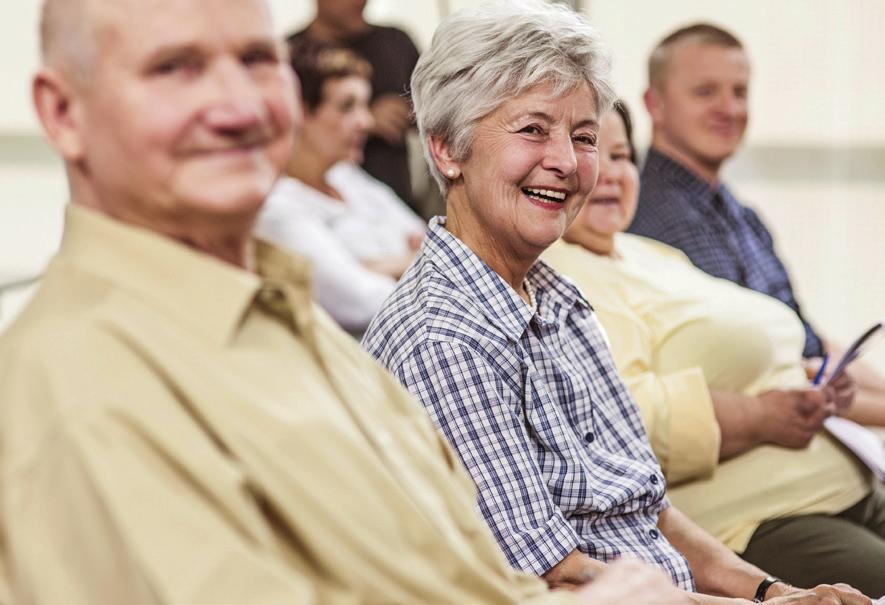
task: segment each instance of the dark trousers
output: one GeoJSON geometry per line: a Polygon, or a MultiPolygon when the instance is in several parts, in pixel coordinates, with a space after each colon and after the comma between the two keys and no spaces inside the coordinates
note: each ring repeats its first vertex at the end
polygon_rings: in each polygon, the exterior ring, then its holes
{"type": "Polygon", "coordinates": [[[778,519],[764,523],[754,533],[742,557],[765,571],[799,587],[812,587],[818,584],[848,583],[872,598],[885,596],[885,488],[879,484],[869,496],[845,511],[836,515],[810,515],[778,519]]]}

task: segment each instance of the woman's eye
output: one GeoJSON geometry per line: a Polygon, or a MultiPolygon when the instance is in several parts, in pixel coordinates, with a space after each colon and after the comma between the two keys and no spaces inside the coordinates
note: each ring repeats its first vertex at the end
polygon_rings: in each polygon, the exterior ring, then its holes
{"type": "Polygon", "coordinates": [[[582,145],[595,146],[597,139],[596,135],[590,134],[580,134],[573,137],[574,141],[582,145]]]}
{"type": "Polygon", "coordinates": [[[521,133],[537,135],[539,134],[543,134],[542,130],[539,126],[535,125],[529,125],[520,129],[519,132],[521,133]]]}

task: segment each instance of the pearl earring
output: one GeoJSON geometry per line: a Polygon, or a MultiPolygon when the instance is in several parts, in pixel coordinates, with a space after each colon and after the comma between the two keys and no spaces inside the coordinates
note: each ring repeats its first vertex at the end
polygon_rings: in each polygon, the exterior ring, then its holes
{"type": "Polygon", "coordinates": [[[456,173],[455,169],[453,168],[449,168],[446,173],[449,178],[454,178],[456,173]]]}

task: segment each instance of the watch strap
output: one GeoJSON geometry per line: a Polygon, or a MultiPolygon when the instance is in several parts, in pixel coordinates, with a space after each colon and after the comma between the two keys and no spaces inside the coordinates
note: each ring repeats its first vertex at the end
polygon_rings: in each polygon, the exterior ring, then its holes
{"type": "Polygon", "coordinates": [[[765,599],[766,594],[770,586],[782,580],[773,576],[768,576],[761,581],[753,598],[753,603],[762,603],[765,599]]]}

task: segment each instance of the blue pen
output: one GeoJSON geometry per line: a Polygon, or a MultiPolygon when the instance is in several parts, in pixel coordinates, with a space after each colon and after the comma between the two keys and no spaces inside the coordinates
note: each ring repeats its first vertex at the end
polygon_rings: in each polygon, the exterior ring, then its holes
{"type": "Polygon", "coordinates": [[[829,359],[829,354],[825,353],[823,357],[822,363],[813,380],[811,385],[817,386],[819,385],[824,375],[829,359]]]}

